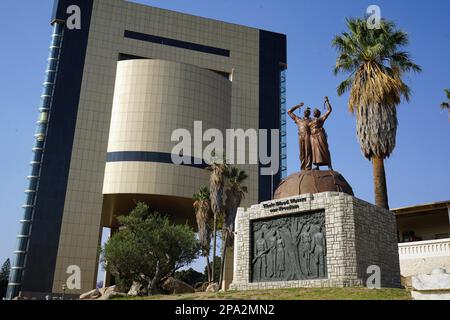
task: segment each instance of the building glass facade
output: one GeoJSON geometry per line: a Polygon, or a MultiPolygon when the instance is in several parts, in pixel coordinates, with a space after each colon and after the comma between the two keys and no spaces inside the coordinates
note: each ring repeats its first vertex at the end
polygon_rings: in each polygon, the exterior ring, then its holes
{"type": "Polygon", "coordinates": [[[175,213],[172,220],[185,222],[187,217],[192,217],[192,194],[208,181],[204,163],[196,164],[197,155],[185,155],[192,160],[193,165],[176,165],[170,161],[172,144],[170,135],[176,127],[191,129],[193,120],[203,121],[205,128],[234,129],[281,129],[281,170],[273,177],[260,175],[260,165],[241,165],[249,176],[247,183],[249,191],[242,205],[247,206],[270,199],[285,170],[285,97],[286,35],[179,13],[120,0],[56,0],[52,18],[53,34],[38,120],[24,211],[16,254],[8,290],[8,299],[19,295],[40,298],[50,295],[60,295],[68,277],[67,270],[69,266],[77,265],[82,271],[81,288],[66,290],[66,296],[76,296],[93,288],[97,280],[98,252],[102,228],[117,228],[116,216],[128,212],[135,200],[146,201],[163,213],[175,213]],[[67,8],[72,5],[80,6],[81,30],[66,29],[67,8]]]}
{"type": "Polygon", "coordinates": [[[286,119],[286,70],[287,69],[283,68],[280,73],[280,158],[280,162],[281,178],[286,178],[287,174],[287,142],[286,119]]]}
{"type": "Polygon", "coordinates": [[[17,236],[18,240],[17,249],[14,253],[15,257],[12,267],[6,298],[11,299],[15,297],[19,292],[25,268],[28,248],[28,243],[30,238],[34,214],[35,202],[38,191],[41,166],[44,157],[45,141],[49,117],[51,110],[54,88],[56,82],[59,62],[63,39],[64,31],[64,24],[60,22],[53,22],[53,28],[52,39],[50,47],[47,67],[45,72],[46,76],[43,85],[43,91],[41,97],[41,104],[39,108],[39,114],[35,136],[35,144],[33,148],[33,157],[30,163],[31,167],[30,175],[26,178],[29,180],[28,188],[25,190],[26,196],[26,200],[23,206],[24,210],[23,218],[20,220],[21,226],[20,232],[17,236]]]}

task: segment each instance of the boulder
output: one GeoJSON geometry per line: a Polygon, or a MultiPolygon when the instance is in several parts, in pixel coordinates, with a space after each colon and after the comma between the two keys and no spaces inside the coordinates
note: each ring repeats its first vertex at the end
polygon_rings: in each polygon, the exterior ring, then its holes
{"type": "Polygon", "coordinates": [[[446,301],[450,300],[450,293],[442,292],[436,293],[430,292],[426,292],[412,291],[411,294],[413,300],[429,300],[433,301],[442,300],[446,300],[446,301]]]}
{"type": "Polygon", "coordinates": [[[208,282],[202,282],[195,284],[194,288],[195,290],[195,292],[205,292],[210,283],[208,282]]]}
{"type": "Polygon", "coordinates": [[[411,276],[405,277],[401,276],[401,283],[403,287],[404,285],[405,289],[410,290],[412,289],[412,278],[411,276]]]}
{"type": "Polygon", "coordinates": [[[108,300],[114,297],[119,296],[126,296],[126,294],[124,293],[120,293],[117,287],[115,286],[111,286],[109,287],[103,288],[101,296],[96,300],[108,300]]]}
{"type": "Polygon", "coordinates": [[[101,295],[104,295],[105,293],[114,292],[119,292],[118,288],[114,285],[113,286],[100,288],[99,291],[101,295]]]}
{"type": "Polygon", "coordinates": [[[90,291],[80,295],[79,298],[81,300],[95,299],[101,296],[101,294],[98,288],[97,288],[90,291]]]}
{"type": "Polygon", "coordinates": [[[412,277],[412,290],[411,295],[414,300],[450,300],[450,274],[444,269],[441,268],[433,270],[431,274],[422,274],[416,275],[412,277]]]}
{"type": "Polygon", "coordinates": [[[106,293],[97,299],[98,300],[108,300],[117,297],[126,297],[127,295],[128,294],[124,293],[112,291],[113,292],[110,292],[106,293]]]}
{"type": "Polygon", "coordinates": [[[176,279],[172,277],[170,277],[163,283],[162,287],[163,289],[171,294],[196,293],[193,287],[186,283],[180,280],[176,279]]]}
{"type": "Polygon", "coordinates": [[[147,287],[138,282],[134,281],[128,293],[129,296],[145,296],[147,293],[147,287]]]}
{"type": "Polygon", "coordinates": [[[428,291],[443,290],[447,291],[450,290],[450,274],[445,271],[447,270],[439,268],[441,269],[434,269],[430,275],[423,274],[412,276],[412,284],[413,290],[418,291],[428,291]]]}
{"type": "Polygon", "coordinates": [[[219,289],[220,289],[218,284],[216,283],[211,283],[211,285],[210,283],[206,289],[206,292],[209,293],[214,293],[219,291],[219,289]]]}

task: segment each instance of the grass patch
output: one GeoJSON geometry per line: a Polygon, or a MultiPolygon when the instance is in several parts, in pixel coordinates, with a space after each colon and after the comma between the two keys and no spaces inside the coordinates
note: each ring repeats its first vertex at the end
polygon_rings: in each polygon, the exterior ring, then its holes
{"type": "Polygon", "coordinates": [[[215,293],[205,293],[166,295],[158,295],[146,297],[131,297],[119,298],[119,300],[210,300],[411,300],[411,296],[408,290],[402,289],[370,289],[362,287],[354,287],[350,288],[297,288],[268,290],[246,291],[231,291],[215,293]]]}

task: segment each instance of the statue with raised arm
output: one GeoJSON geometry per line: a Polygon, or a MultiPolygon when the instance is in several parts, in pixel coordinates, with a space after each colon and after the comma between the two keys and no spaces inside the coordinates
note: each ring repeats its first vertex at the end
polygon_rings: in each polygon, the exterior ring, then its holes
{"type": "MultiPolygon", "coordinates": [[[[303,102],[288,111],[289,116],[297,123],[300,148],[301,171],[294,173],[282,180],[273,195],[273,199],[284,199],[303,194],[314,194],[326,192],[336,192],[345,193],[353,196],[354,194],[351,186],[339,172],[333,170],[331,157],[324,124],[332,112],[332,107],[328,98],[329,97],[325,97],[324,105],[327,110],[322,116],[321,111],[316,108],[313,112],[313,117],[310,119],[311,113],[309,108],[305,109],[303,117],[297,116],[294,112],[304,106],[303,102]],[[329,168],[321,170],[321,166],[326,166],[329,168]]],[[[284,237],[286,243],[286,247],[290,246],[284,237]]],[[[286,250],[287,253],[291,251],[286,250]]]]}
{"type": "Polygon", "coordinates": [[[328,166],[329,170],[332,170],[332,166],[330,153],[328,144],[327,139],[327,135],[323,127],[325,122],[331,113],[332,112],[332,108],[328,98],[329,97],[325,97],[325,104],[327,107],[327,111],[323,116],[318,108],[314,110],[314,119],[309,122],[310,131],[310,135],[312,154],[312,162],[315,166],[314,170],[320,170],[320,166],[328,166]]]}
{"type": "Polygon", "coordinates": [[[310,119],[311,112],[309,107],[304,112],[304,116],[305,117],[301,118],[294,114],[294,112],[304,106],[303,102],[295,106],[288,111],[288,115],[294,120],[297,125],[298,129],[298,133],[300,153],[301,170],[312,170],[312,152],[310,136],[310,126],[311,118],[310,119]]]}

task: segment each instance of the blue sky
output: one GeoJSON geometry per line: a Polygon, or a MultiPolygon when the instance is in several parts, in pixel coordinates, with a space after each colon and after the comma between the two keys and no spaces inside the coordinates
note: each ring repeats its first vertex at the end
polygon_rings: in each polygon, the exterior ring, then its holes
{"type": "MultiPolygon", "coordinates": [[[[401,103],[398,109],[399,125],[396,148],[390,159],[386,161],[387,178],[390,204],[392,208],[444,200],[450,200],[450,124],[445,113],[438,106],[445,99],[443,88],[450,88],[450,27],[448,23],[449,0],[419,1],[396,0],[391,1],[342,0],[338,1],[270,0],[223,1],[213,0],[173,0],[159,1],[141,0],[135,2],[287,34],[288,42],[287,102],[290,107],[302,101],[309,105],[322,107],[324,95],[329,95],[334,111],[326,125],[334,168],[342,173],[351,184],[358,197],[373,203],[373,189],[371,165],[361,154],[355,133],[355,119],[347,110],[347,96],[337,97],[335,88],[343,77],[334,77],[331,72],[337,54],[330,44],[333,36],[345,29],[345,17],[362,16],[369,5],[376,4],[381,7],[383,17],[393,20],[410,35],[411,44],[408,48],[414,60],[423,67],[423,74],[406,76],[407,83],[411,86],[413,93],[411,103],[401,103]]],[[[24,199],[23,191],[27,184],[26,178],[28,171],[42,80],[43,80],[51,29],[48,23],[53,0],[30,1],[2,0],[0,4],[0,35],[3,43],[0,55],[0,86],[3,124],[0,128],[0,134],[3,138],[2,153],[0,160],[0,263],[12,256],[22,211],[20,207],[24,199]]],[[[288,173],[299,171],[297,135],[295,126],[288,120],[288,173]]]]}

